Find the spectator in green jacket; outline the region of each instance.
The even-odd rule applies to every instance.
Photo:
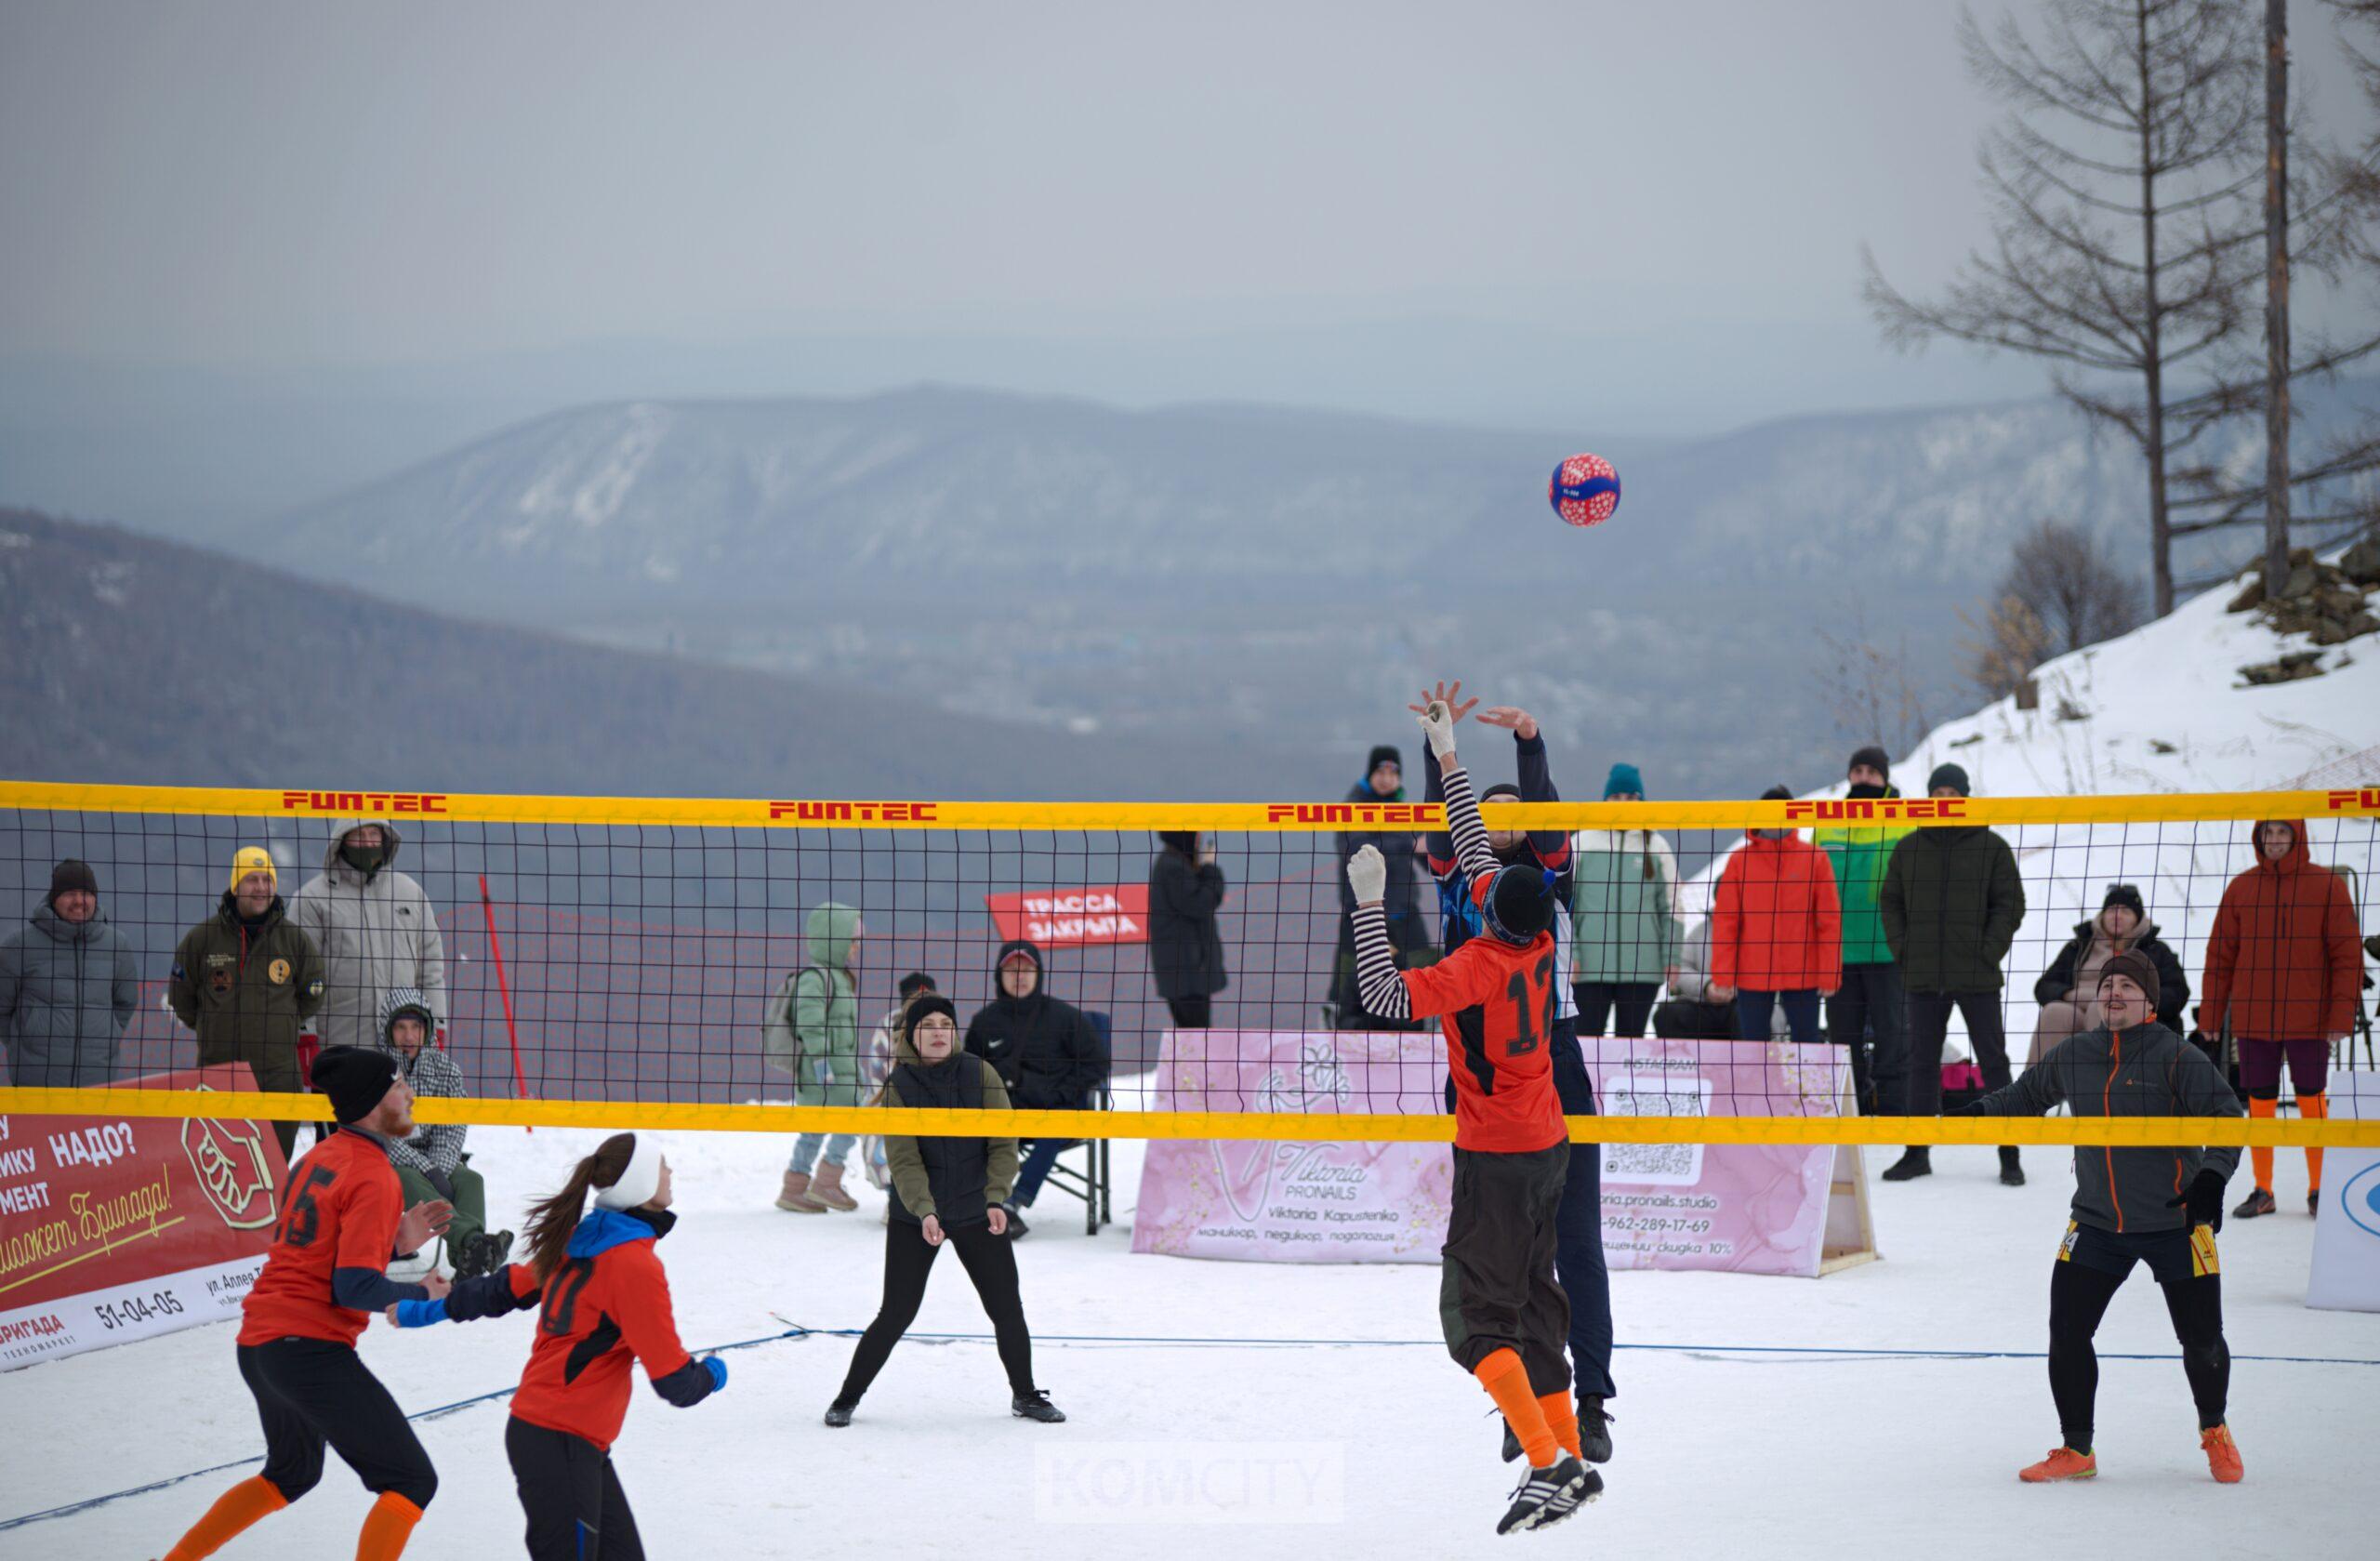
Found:
[[[1901,1115],[1907,1113],[1908,1051],[1905,1040],[1903,987],[1883,926],[1878,898],[1895,846],[1912,829],[1909,825],[1844,824],[1816,828],[1812,841],[1827,853],[1836,878],[1842,919],[1842,986],[1825,1006],[1829,1040],[1849,1049],[1855,1089],[1863,1116]],[[1848,799],[1855,801],[1898,797],[1889,779],[1889,756],[1872,744],[1854,751],[1847,765]]]
[[[791,1025],[800,1044],[800,1068],[794,1087],[797,1105],[817,1106],[858,1106],[861,1103],[856,967],[864,931],[857,909],[828,900],[813,908],[805,926],[809,964],[797,978],[791,1001]],[[857,1204],[842,1187],[846,1161],[858,1137],[853,1133],[803,1132],[797,1137],[776,1205],[780,1210],[803,1213],[856,1210]]]
[[[1882,924],[1905,987],[1911,1055],[1910,1115],[1939,1115],[1941,1096],[1941,1054],[1952,1006],[1961,1012],[1988,1090],[2005,1089],[2011,1078],[2001,1005],[2002,966],[2025,913],[2025,895],[2014,854],[2004,840],[1979,825],[1917,827],[1894,848],[1879,899]],[[1929,776],[1928,795],[1937,799],[1966,797],[1971,787],[1964,768],[1946,762]],[[1883,1173],[1885,1180],[1907,1181],[1931,1173],[1929,1151],[1915,1145]],[[2000,1147],[2001,1182],[2013,1186],[2025,1183],[2016,1146]]]
[[[1655,831],[1581,830],[1573,837],[1572,985],[1581,1038],[1602,1037],[1607,1016],[1616,1016],[1616,1033],[1622,1038],[1642,1038],[1660,986],[1675,976],[1681,933],[1676,916],[1678,874],[1674,853],[1666,838]],[[1605,802],[1644,800],[1644,784],[1636,765],[1613,764],[1603,794]]]
[[[277,872],[270,852],[258,846],[238,850],[227,889],[214,914],[187,932],[175,951],[167,1000],[178,1019],[196,1034],[200,1065],[245,1063],[261,1091],[297,1092],[308,1088],[298,1063],[301,1026],[317,1012],[325,995],[321,961],[311,939],[289,917],[277,890]],[[298,1123],[274,1123],[286,1159],[295,1146]]]

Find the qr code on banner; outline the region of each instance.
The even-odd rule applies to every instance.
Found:
[[[1687,1117],[1701,1118],[1709,1117],[1710,1084],[1694,1074],[1673,1076],[1630,1074],[1606,1077],[1600,1097],[1601,1114],[1609,1117]],[[1603,1145],[1602,1176],[1606,1184],[1693,1185],[1700,1181],[1704,1146],[1699,1143],[1608,1143]]]

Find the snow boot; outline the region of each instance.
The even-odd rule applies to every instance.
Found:
[[[840,1396],[830,1404],[825,1413],[824,1422],[826,1426],[838,1428],[846,1427],[851,1423],[858,1400],[853,1397]]]
[[[2309,1190],[2307,1197],[2307,1205],[2309,1215],[2318,1216],[2320,1190],[2318,1188]]]
[[[1579,1399],[1578,1419],[1583,1456],[1588,1462],[1599,1464],[1609,1462],[1613,1453],[1613,1442],[1608,1427],[1612,1418],[1605,1409],[1605,1399],[1600,1396],[1585,1396]]]
[[[2018,1150],[2014,1146],[2002,1146],[1999,1151],[2000,1164],[1999,1179],[2002,1184],[2014,1187],[2026,1185],[2026,1179],[2020,1162]]]
[[[1012,1416],[1047,1423],[1064,1423],[1067,1417],[1051,1400],[1045,1391],[1036,1390],[1012,1396]]]
[[[1001,1205],[1006,1214],[1006,1236],[1012,1240],[1020,1238],[1029,1234],[1030,1227],[1024,1218],[1020,1208],[1012,1202]]]
[[[2094,1478],[2097,1473],[2095,1455],[2062,1446],[2054,1449],[2042,1461],[2020,1471],[2018,1478],[2025,1483],[2043,1483]]]
[[[1530,1469],[1514,1494],[1513,1504],[1496,1528],[1500,1535],[1548,1527],[1571,1515],[1580,1505],[1601,1492],[1600,1479],[1577,1458],[1565,1453],[1551,1467]]]
[[[2243,1461],[2226,1423],[2202,1430],[2202,1448],[2207,1458],[2212,1477],[2218,1483],[2238,1483],[2244,1477]]]
[[[1900,1159],[1882,1172],[1881,1179],[1887,1182],[1903,1182],[1932,1174],[1929,1149],[1924,1146],[1911,1146],[1907,1149]]]
[[[812,1178],[808,1174],[787,1171],[784,1175],[781,1192],[774,1203],[778,1210],[800,1213],[821,1213],[826,1211],[827,1206],[811,1196]]]
[[[840,1211],[855,1210],[859,1205],[841,1187],[844,1167],[841,1163],[829,1161],[820,1167],[809,1190],[809,1197],[828,1209]]]
[[[2271,1192],[2265,1187],[2257,1186],[2231,1211],[2234,1219],[2250,1219],[2277,1212],[2277,1203]]]

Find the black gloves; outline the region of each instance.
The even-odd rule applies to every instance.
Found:
[[[2223,1218],[2222,1199],[2225,1188],[2225,1178],[2211,1169],[2202,1169],[2180,1196],[2167,1201],[2166,1208],[2186,1207],[2188,1224],[2193,1226],[2204,1224],[2219,1234]]]
[[[1971,1117],[1986,1115],[1982,1107],[1982,1097],[1978,1096],[1943,1113],[1943,1115],[1950,1117]]]

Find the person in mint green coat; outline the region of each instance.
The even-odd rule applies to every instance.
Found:
[[[1673,851],[1664,837],[1649,830],[1583,830],[1573,837],[1573,994],[1579,1012],[1579,1035],[1583,1038],[1602,1037],[1607,1019],[1615,1019],[1618,1036],[1641,1038],[1659,990],[1677,964],[1681,931],[1677,918],[1677,869]],[[1643,800],[1644,784],[1635,765],[1614,764],[1603,793],[1605,801]]]
[[[864,931],[857,909],[830,900],[813,908],[805,926],[808,964],[794,981],[789,1019],[800,1051],[794,1094],[798,1105],[854,1107],[861,1104],[859,1013],[855,971]],[[803,1132],[797,1137],[776,1207],[789,1211],[805,1213],[856,1210],[857,1204],[842,1187],[846,1161],[857,1139],[854,1133]]]

